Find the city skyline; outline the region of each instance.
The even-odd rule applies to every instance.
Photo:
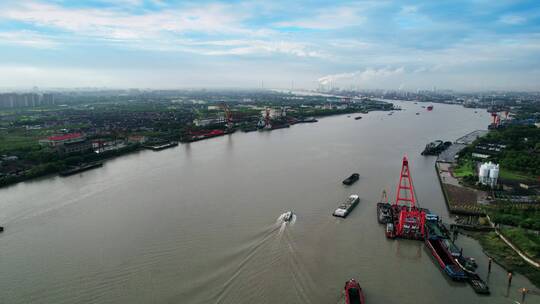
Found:
[[[434,3],[427,1],[360,1],[273,3],[250,1],[149,1],[135,0],[113,1],[8,1],[0,3],[0,87],[60,87],[157,88],[213,87],[260,88],[298,88],[313,89],[321,86],[352,87],[362,89],[400,89],[411,91],[436,87],[461,91],[502,90],[537,91],[540,77],[540,5],[534,1],[438,1]]]

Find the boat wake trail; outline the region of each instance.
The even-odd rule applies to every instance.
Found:
[[[293,213],[289,211],[282,214],[276,219],[277,223],[282,223],[284,224],[288,222],[289,223],[292,225],[296,222],[297,217],[296,214]],[[291,218],[289,219],[287,219],[290,213]]]
[[[310,296],[311,291],[315,290],[313,281],[308,272],[304,261],[299,253],[289,226],[296,220],[295,216],[289,221],[283,221],[283,213],[274,225],[270,227],[268,233],[241,252],[237,266],[233,268],[215,298],[215,303],[311,303]],[[276,298],[278,294],[280,298]]]

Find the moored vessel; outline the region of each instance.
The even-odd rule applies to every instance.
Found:
[[[386,224],[392,222],[391,206],[392,205],[388,203],[388,199],[387,195],[386,190],[383,190],[380,202],[377,203],[377,219],[380,224]]]
[[[95,162],[91,163],[83,164],[81,165],[72,167],[69,169],[60,172],[59,174],[62,176],[67,176],[82,172],[88,170],[99,167],[103,166],[103,162]]]

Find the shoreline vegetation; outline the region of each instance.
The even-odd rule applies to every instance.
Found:
[[[540,198],[537,191],[540,166],[540,128],[524,126],[509,126],[502,129],[491,130],[485,136],[478,138],[464,146],[462,150],[457,152],[458,157],[451,163],[436,162],[436,169],[447,206],[451,214],[457,215],[456,226],[461,232],[474,238],[482,245],[484,252],[496,262],[508,271],[521,273],[540,289],[540,268],[536,267],[540,261]],[[477,168],[480,162],[492,161],[501,165],[501,172],[498,185],[493,189],[478,183]],[[480,159],[472,156],[484,153],[489,157]],[[482,150],[486,146],[492,148],[488,153]]]
[[[170,109],[171,102],[157,103],[153,109],[146,102],[142,104],[102,105],[86,105],[65,109],[36,109],[16,111],[0,112],[0,118],[10,118],[9,123],[1,124],[5,119],[0,120],[0,156],[0,168],[12,173],[0,173],[0,188],[36,178],[56,174],[74,167],[118,157],[157,145],[174,146],[176,142],[187,143],[194,141],[188,134],[208,130],[224,130],[218,135],[227,135],[237,131],[258,130],[256,125],[265,108],[283,109],[283,106],[255,104],[251,108],[244,105],[235,104],[232,110],[235,120],[235,126],[228,130],[222,121],[203,126],[197,126],[193,121],[209,120],[219,115],[220,104],[210,104],[203,106],[182,105],[182,110]],[[354,104],[328,104],[325,99],[323,103],[315,102],[309,106],[290,104],[288,116],[293,121],[288,124],[300,123],[304,121],[315,122],[314,118],[337,115],[396,110],[391,102],[364,100]],[[111,149],[95,153],[94,150],[82,153],[63,154],[37,144],[40,139],[61,129],[88,134],[88,140],[114,143]],[[58,124],[57,115],[49,114],[57,111],[61,114],[65,113],[79,123],[73,122]],[[130,142],[126,139],[133,135],[148,138],[145,142]],[[119,113],[134,117],[133,123]],[[103,123],[103,116],[108,117],[109,122]],[[111,124],[116,129],[111,131]],[[101,130],[102,124],[105,130]]]

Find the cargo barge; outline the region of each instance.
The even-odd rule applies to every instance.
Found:
[[[176,142],[167,142],[167,143],[151,145],[145,145],[144,148],[149,149],[154,151],[158,151],[173,147],[178,146],[178,143]]]
[[[458,281],[462,281],[467,279],[467,275],[458,264],[452,250],[449,247],[450,242],[443,226],[442,228],[440,222],[432,220],[426,221],[426,229],[427,235],[425,239],[425,244],[443,271],[453,280]]]
[[[192,142],[206,139],[221,136],[228,134],[234,133],[235,130],[227,130],[213,129],[215,130],[195,131],[190,132],[190,135],[188,139],[188,142]]]
[[[359,196],[355,194],[351,195],[350,195],[348,199],[342,204],[333,212],[333,216],[338,217],[346,218],[351,211],[355,208],[359,201]]]
[[[341,182],[345,185],[351,185],[355,183],[359,179],[359,175],[358,173],[354,173]]]
[[[104,166],[102,162],[93,162],[95,163],[90,163],[72,167],[69,169],[60,172],[59,175],[63,176],[67,176],[79,173],[88,170]]]
[[[314,123],[319,121],[313,117],[305,117],[307,118],[300,119],[295,122],[297,123]]]

